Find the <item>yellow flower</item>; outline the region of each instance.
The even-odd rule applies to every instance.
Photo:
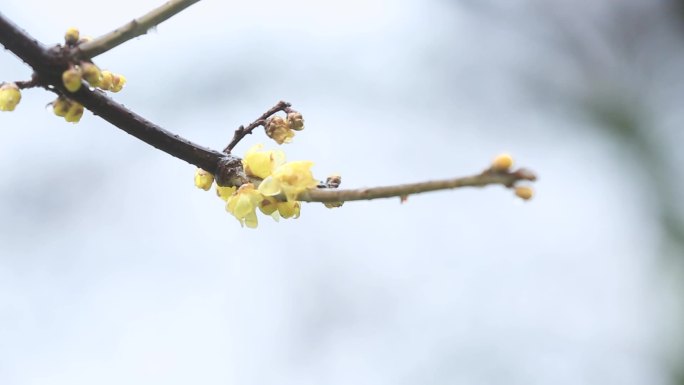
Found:
[[[216,192],[217,196],[221,198],[222,200],[226,201],[236,192],[237,188],[235,187],[229,187],[219,186],[217,183],[216,188]]]
[[[274,220],[279,221],[280,216],[286,219],[294,217],[295,219],[299,217],[301,205],[299,201],[281,202],[273,197],[264,196],[259,204],[259,208],[261,212],[272,217]]]
[[[81,70],[77,67],[73,67],[63,72],[62,77],[63,83],[66,89],[70,92],[75,92],[79,90],[81,86],[81,81],[82,77]]]
[[[283,151],[276,150],[262,151],[263,146],[262,144],[258,144],[251,147],[247,152],[243,160],[243,166],[247,175],[257,177],[263,179],[270,175],[275,168],[285,163],[285,155]]]
[[[263,197],[256,189],[253,184],[248,183],[241,186],[236,193],[229,198],[226,206],[226,210],[233,214],[243,226],[246,225],[250,228],[255,228],[258,224],[256,213],[256,209],[263,198]]]
[[[285,119],[279,116],[274,116],[268,120],[265,129],[267,136],[273,139],[279,144],[290,143],[295,134],[293,130],[290,127],[290,123]]]
[[[4,83],[0,88],[0,111],[13,111],[21,99],[21,93],[18,87],[15,83]]]
[[[70,122],[75,123],[79,122],[84,112],[84,107],[80,104],[74,101],[71,101],[71,103],[67,112],[65,116],[64,117],[67,122]]]
[[[212,185],[214,180],[214,176],[210,173],[200,168],[197,168],[195,174],[194,180],[195,186],[206,191],[210,189]]]
[[[296,220],[300,215],[301,204],[297,201],[290,201],[286,202],[278,202],[278,211],[281,216],[286,219],[294,217]]]
[[[259,203],[259,207],[260,211],[264,214],[273,216],[274,213],[277,213],[278,207],[278,200],[272,197],[268,197],[264,196],[262,200]],[[277,216],[273,218],[277,220]]]
[[[298,194],[310,188],[314,187],[319,183],[314,179],[310,169],[314,163],[310,161],[296,161],[286,163],[275,169],[272,175],[264,179],[259,188],[259,192],[266,196],[274,196],[283,193],[288,201],[294,201]]]

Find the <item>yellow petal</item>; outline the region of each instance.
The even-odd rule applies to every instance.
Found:
[[[265,196],[273,196],[277,195],[281,193],[281,188],[280,183],[275,177],[269,176],[262,181],[258,188],[258,191]]]

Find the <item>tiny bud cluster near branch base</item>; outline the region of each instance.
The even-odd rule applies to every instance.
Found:
[[[265,134],[279,145],[291,143],[297,132],[304,130],[304,116],[287,102],[281,101],[247,126],[240,126],[222,153],[191,142],[160,127],[109,98],[105,92],[120,92],[126,83],[125,76],[102,69],[92,61],[94,57],[146,32],[199,0],[172,0],[121,27],[96,39],[81,38],[79,30],[72,27],[65,32],[63,44],[48,48],[43,46],[0,13],[0,44],[20,58],[34,70],[30,80],[0,83],[0,111],[15,111],[21,100],[21,89],[41,87],[58,95],[51,103],[54,114],[73,124],[80,121],[86,109],[120,129],[160,150],[196,166],[194,182],[198,188],[207,191],[215,186],[217,196],[225,202],[225,208],[244,226],[254,228],[258,225],[257,210],[276,220],[300,217],[302,202],[323,202],[328,209],[338,207],[349,201],[396,197],[403,203],[409,195],[432,191],[465,187],[481,187],[489,185],[501,185],[512,190],[520,199],[529,200],[534,196],[529,183],[536,180],[535,173],[525,169],[513,169],[513,159],[508,153],[495,157],[488,168],[475,175],[449,179],[397,185],[345,190],[340,189],[341,175],[331,175],[323,182],[315,179],[311,171],[312,161],[286,161],[285,153],[280,150],[265,150],[262,144],[253,145],[241,159],[231,154],[235,146],[258,127],[263,127]]]

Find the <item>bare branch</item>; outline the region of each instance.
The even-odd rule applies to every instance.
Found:
[[[479,174],[465,177],[408,184],[368,188],[340,190],[332,189],[313,189],[305,191],[298,196],[296,200],[311,202],[339,202],[397,197],[404,199],[409,195],[433,191],[467,187],[483,187],[489,185],[502,185],[511,188],[517,181],[536,181],[535,174],[523,168],[513,172],[495,172],[489,169]]]
[[[236,130],[232,139],[230,143],[224,148],[223,153],[229,154],[234,148],[246,135],[251,134],[253,130],[257,127],[266,125],[266,121],[269,117],[278,112],[283,111],[287,112],[287,110],[291,107],[290,103],[283,101],[279,101],[276,105],[267,111],[258,118],[254,122],[250,123],[247,127],[241,126]]]
[[[80,56],[91,59],[131,39],[147,33],[151,29],[195,3],[201,0],[170,0],[161,6],[138,18],[133,20],[118,28],[89,42],[83,43],[79,45]]]

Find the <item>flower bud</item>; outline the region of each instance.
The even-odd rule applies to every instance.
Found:
[[[267,120],[265,130],[267,135],[274,140],[279,144],[287,143],[291,142],[295,132],[291,130],[289,122],[285,119],[279,116],[273,116]]]
[[[88,82],[90,86],[97,87],[99,86],[102,78],[102,74],[99,68],[95,64],[87,62],[83,62],[81,65],[82,75],[84,79]]]
[[[70,122],[75,123],[79,122],[84,112],[84,107],[80,104],[74,101],[71,101],[71,105],[70,105],[69,109],[64,117],[67,122]]]
[[[338,208],[342,206],[343,206],[344,202],[339,201],[337,202],[325,202],[324,205],[325,207],[330,209],[334,208]]]
[[[110,88],[109,89],[110,91],[115,93],[121,91],[124,86],[126,82],[126,78],[122,75],[116,74],[112,74],[112,84]]]
[[[534,193],[532,188],[528,186],[520,186],[515,188],[515,195],[524,200],[529,200],[533,197]]]
[[[499,171],[500,172],[509,170],[511,168],[513,163],[513,159],[510,154],[504,153],[494,158],[491,165],[491,169],[495,171]]]
[[[68,29],[67,30],[64,37],[66,45],[73,45],[79,41],[79,38],[80,34],[78,29],[73,27],[72,27]]]
[[[21,93],[19,87],[14,83],[5,83],[0,86],[0,111],[13,111],[20,101],[21,99]]]
[[[65,117],[67,114],[71,106],[71,101],[65,97],[61,96],[60,96],[52,103],[53,111],[55,115],[61,117]]]
[[[302,114],[298,112],[294,111],[287,114],[287,121],[289,122],[290,128],[291,129],[296,131],[300,131],[304,129],[304,120]]]
[[[206,191],[210,189],[214,181],[214,176],[210,173],[200,168],[197,168],[194,179],[195,186]]]
[[[101,71],[101,77],[100,82],[98,86],[100,88],[103,90],[109,90],[112,86],[113,75],[111,71],[106,70],[102,70],[104,71]]]
[[[296,201],[291,201],[287,202],[282,202],[278,203],[278,211],[281,217],[286,219],[291,218],[298,218],[300,215],[301,206],[300,202]]]
[[[335,174],[328,176],[325,183],[328,188],[332,188],[334,189],[339,187],[341,183],[341,176],[336,174]]]
[[[81,86],[81,80],[82,78],[80,68],[76,67],[72,67],[67,70],[63,72],[62,77],[63,83],[66,89],[70,92],[75,92],[79,90]]]

